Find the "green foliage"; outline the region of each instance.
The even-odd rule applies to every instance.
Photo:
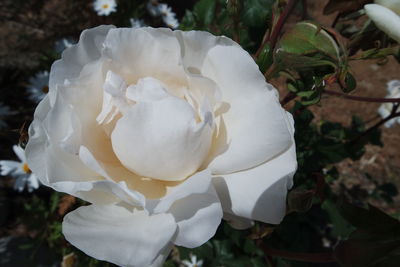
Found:
[[[201,0],[196,3],[196,4],[193,9],[193,12],[195,15],[200,27],[204,27],[210,25],[214,19],[215,13],[216,0]]]
[[[296,24],[293,28],[282,37],[280,41],[280,47],[279,52],[294,54],[296,55],[313,56],[318,53],[336,62],[340,61],[340,53],[339,48],[336,42],[329,33],[320,26],[315,24],[311,22],[301,22]]]
[[[272,6],[274,2],[273,0],[246,0],[244,1],[243,2],[243,12],[241,18],[243,22],[246,26],[253,27],[260,27],[260,25],[268,24],[267,23],[272,11]]]
[[[190,252],[205,261],[204,266],[231,266],[235,267],[246,266],[264,266],[263,256],[263,252],[258,248],[253,240],[246,238],[249,232],[243,231],[238,231],[233,229],[226,223],[222,223],[219,228],[214,238],[201,246],[190,250],[185,248],[179,248],[180,258],[183,259],[190,259]]]

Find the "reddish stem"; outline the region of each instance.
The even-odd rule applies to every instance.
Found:
[[[297,97],[297,95],[291,92],[287,92],[289,93],[281,100],[280,104],[283,106],[284,106],[291,101]]]
[[[267,42],[270,42],[271,46],[271,49],[274,49],[279,36],[286,21],[290,14],[292,10],[296,5],[299,0],[289,0],[278,20],[277,23],[272,31],[271,35],[267,38],[268,30],[266,32],[264,36],[263,41],[261,45],[255,54],[255,58],[257,58],[263,49]]]
[[[282,13],[279,18],[277,23],[271,35],[270,40],[271,45],[271,49],[274,49],[279,36],[286,21],[294,7],[295,7],[299,0],[289,0]]]
[[[361,134],[351,141],[350,140],[349,145],[353,145],[355,144],[364,137],[366,136],[373,131],[378,128],[385,123],[390,120],[396,117],[398,117],[400,116],[400,112],[397,112],[398,108],[399,108],[399,104],[397,104],[393,106],[391,113],[389,116],[379,121],[375,124],[369,128]]]
[[[325,89],[324,91],[323,89],[323,93],[330,95],[341,97],[345,99],[364,102],[379,103],[400,103],[400,98],[375,98],[356,96],[350,95],[335,91]]]
[[[264,244],[260,244],[261,249],[268,255],[274,256],[290,260],[298,261],[302,262],[319,263],[323,263],[336,262],[335,258],[334,258],[332,253],[302,253],[286,251],[278,250],[270,247]]]

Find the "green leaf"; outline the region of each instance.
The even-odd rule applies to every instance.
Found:
[[[288,213],[293,212],[305,212],[309,210],[312,206],[313,202],[313,198],[315,194],[316,193],[312,190],[307,190],[299,188],[297,188],[288,193]]]
[[[356,88],[357,84],[357,83],[353,75],[349,72],[348,72],[345,79],[346,88],[346,92],[350,92],[354,90]]]
[[[194,13],[196,17],[198,22],[203,26],[207,26],[211,24],[214,18],[215,13],[216,1],[214,0],[199,0],[201,1],[197,2],[193,9],[193,13]]]
[[[373,206],[369,205],[367,209],[355,206],[347,202],[342,202],[339,206],[340,213],[353,225],[358,228],[350,235],[348,240],[342,241],[335,249],[335,256],[341,264],[346,267],[391,266],[393,265],[384,265],[399,259],[400,253],[400,221],[396,220]]]
[[[293,53],[289,53],[284,51],[285,50],[278,50],[275,56],[276,64],[277,64],[283,69],[293,69],[297,70],[306,69],[311,69],[316,67],[325,66],[332,66],[335,70],[336,66],[333,62],[332,62],[328,60],[322,59],[316,55],[317,56],[306,56]]]
[[[269,16],[271,14],[272,6],[274,2],[273,0],[245,0],[243,4],[243,7],[242,20],[245,25],[252,27],[261,27],[266,24]]]
[[[266,44],[259,55],[256,62],[257,62],[258,65],[261,72],[263,73],[271,66],[273,62],[273,58],[272,51],[269,44]]]
[[[180,22],[179,28],[182,30],[189,31],[195,29],[196,25],[195,18],[194,14],[191,11],[187,10],[186,11],[184,16],[182,19],[181,24]]]
[[[337,205],[334,204],[331,200],[327,199],[328,200],[325,200],[321,207],[327,212],[333,224],[333,234],[342,238],[346,237],[352,232],[354,228],[348,223],[338,210]]]
[[[280,49],[285,52],[300,55],[307,55],[314,54],[318,52],[323,54],[335,61],[338,62],[340,57],[340,51],[338,46],[336,42],[329,33],[320,27],[310,22],[301,22],[296,24],[294,28],[283,36],[280,41]]]
[[[60,194],[56,192],[53,192],[51,196],[50,203],[50,213],[53,213],[56,209],[58,206],[59,201],[60,197]]]

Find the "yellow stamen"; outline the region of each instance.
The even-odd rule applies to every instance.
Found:
[[[101,7],[104,9],[108,9],[109,5],[107,4],[105,4]]]
[[[31,171],[28,165],[26,164],[28,163],[24,163],[22,167],[23,171],[26,173],[31,173]]]

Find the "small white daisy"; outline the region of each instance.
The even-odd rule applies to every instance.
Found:
[[[183,260],[182,263],[184,265],[187,267],[201,267],[203,264],[203,260],[197,260],[197,256],[195,255],[191,255],[190,258],[191,261],[190,262],[187,260]]]
[[[134,28],[138,28],[148,26],[143,22],[145,21],[138,19],[132,18],[130,19],[131,27]]]
[[[169,16],[167,17],[163,17],[163,21],[167,27],[174,29],[178,28],[179,27],[179,23],[177,19],[173,16]]]
[[[156,17],[160,15],[159,5],[160,5],[157,0],[149,0],[146,5],[146,7],[148,11],[151,16]]]
[[[116,12],[116,10],[117,4],[115,0],[95,0],[93,6],[94,4],[94,9],[100,17],[101,16],[107,16],[111,14],[109,13]]]
[[[39,187],[39,182],[37,178],[31,171],[26,163],[25,150],[19,146],[15,145],[14,144],[13,149],[20,161],[6,160],[0,160],[0,174],[4,176],[6,175],[10,175],[16,178],[15,184],[14,185],[14,189],[20,192],[22,192],[26,186],[29,192],[31,192]]]
[[[160,13],[160,14],[162,17],[164,23],[169,27],[173,29],[176,29],[179,25],[179,23],[177,19],[176,20],[176,15],[172,10],[167,4],[160,4],[158,5]]]
[[[385,98],[400,98],[400,80],[392,80],[387,83],[387,88],[388,94]],[[385,118],[389,116],[391,112],[393,107],[393,103],[384,103],[379,107],[378,111],[379,115],[383,118]],[[400,124],[400,118],[398,117],[390,120],[385,123],[385,126],[388,128],[392,127],[396,122]]]
[[[63,38],[57,41],[56,41],[55,45],[55,49],[57,53],[61,53],[62,52],[67,48],[71,47],[76,43],[71,39]]]
[[[170,7],[166,4],[160,4],[158,5],[159,13],[160,15],[164,17],[171,16],[175,16],[175,14],[172,10],[171,7]]]
[[[6,124],[8,123],[4,122],[4,118],[11,115],[15,114],[15,112],[11,111],[9,107],[4,105],[4,104],[0,102],[0,129],[4,128],[8,125]]]
[[[49,80],[49,72],[47,71],[41,71],[43,72],[39,72],[34,76],[29,79],[30,84],[27,89],[30,96],[29,97],[32,101],[36,102],[36,103],[42,100],[48,92],[49,88],[48,86]]]

